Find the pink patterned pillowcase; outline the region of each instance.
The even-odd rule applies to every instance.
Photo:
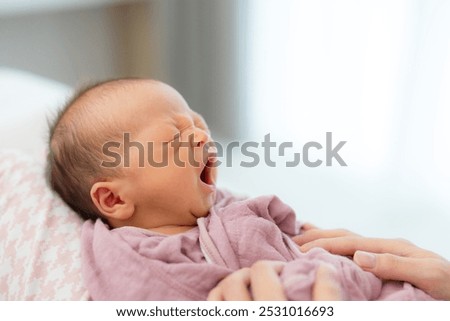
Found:
[[[14,151],[0,151],[0,300],[83,300],[88,299],[88,294],[83,284],[81,275],[80,238],[82,220],[56,195],[47,187],[44,176],[44,166],[25,155]]]

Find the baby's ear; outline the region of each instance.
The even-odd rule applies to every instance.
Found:
[[[125,220],[130,219],[134,212],[134,205],[131,200],[127,200],[121,192],[118,183],[114,182],[97,182],[92,185],[90,193],[91,198],[97,209],[107,218],[119,220]]]

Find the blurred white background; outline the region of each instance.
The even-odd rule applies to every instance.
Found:
[[[282,158],[275,169],[262,165],[263,169],[239,169],[235,180],[242,186],[243,192],[250,191],[251,195],[274,192],[278,194],[298,211],[299,218],[327,228],[343,227],[365,235],[384,237],[403,237],[450,258],[450,36],[450,3],[445,1],[304,1],[287,0],[283,1],[250,1],[249,6],[247,80],[248,134],[256,141],[262,141],[264,134],[271,133],[279,142],[292,141],[300,153],[302,144],[313,140],[325,146],[325,132],[333,132],[334,147],[339,141],[347,141],[340,153],[349,167],[342,167],[336,162],[330,167],[309,168],[301,165],[297,168],[286,168],[283,164],[290,159]],[[324,153],[316,153],[316,157],[324,157]],[[232,175],[230,170],[223,178]]]
[[[302,144],[314,140],[325,146],[325,132],[332,132],[334,145],[341,141],[347,142],[339,153],[348,165],[310,168],[302,164],[294,168],[284,166],[292,158],[270,155],[277,165],[274,169],[261,162],[256,168],[244,168],[238,164],[247,158],[235,150],[232,167],[221,166],[219,185],[247,195],[276,194],[297,210],[299,218],[325,228],[343,227],[367,236],[401,237],[450,258],[450,36],[450,5],[449,1],[397,0],[389,1],[213,0],[69,1],[33,1],[32,8],[20,1],[0,1],[0,66],[26,71],[75,88],[84,81],[126,76],[140,76],[158,78],[171,84],[183,94],[193,109],[203,114],[221,144],[232,141],[262,141],[267,133],[279,144],[286,141],[294,142],[292,152],[301,152]],[[4,120],[13,113],[3,100],[1,110]],[[317,151],[310,158],[324,157],[323,151]]]

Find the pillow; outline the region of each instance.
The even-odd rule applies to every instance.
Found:
[[[58,196],[54,194],[46,184],[44,174],[44,166],[23,152],[0,150],[0,300],[79,300],[88,299],[88,295],[83,284],[81,274],[80,243],[80,237],[82,221]]]
[[[10,148],[19,149],[36,156],[42,158],[47,138],[47,118],[52,116],[57,108],[63,104],[72,93],[70,87],[55,81],[34,74],[19,70],[0,67],[0,111],[1,115],[0,120],[0,148]]]

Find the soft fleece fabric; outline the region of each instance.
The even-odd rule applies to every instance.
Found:
[[[347,300],[422,300],[432,299],[427,294],[407,283],[397,282],[383,282],[370,273],[363,271],[348,258],[331,254],[321,249],[315,249],[303,254],[289,238],[300,233],[300,226],[292,209],[274,196],[265,196],[252,199],[240,200],[227,193],[218,190],[217,202],[207,217],[198,219],[198,226],[185,233],[169,236],[134,227],[125,227],[111,230],[100,219],[95,222],[88,221],[84,224],[82,235],[82,270],[85,284],[93,300],[205,300],[210,290],[223,278],[237,269],[250,266],[258,260],[276,260],[288,262],[280,275],[288,300],[311,300],[311,290],[314,283],[317,269],[321,263],[331,264],[336,268]]]

